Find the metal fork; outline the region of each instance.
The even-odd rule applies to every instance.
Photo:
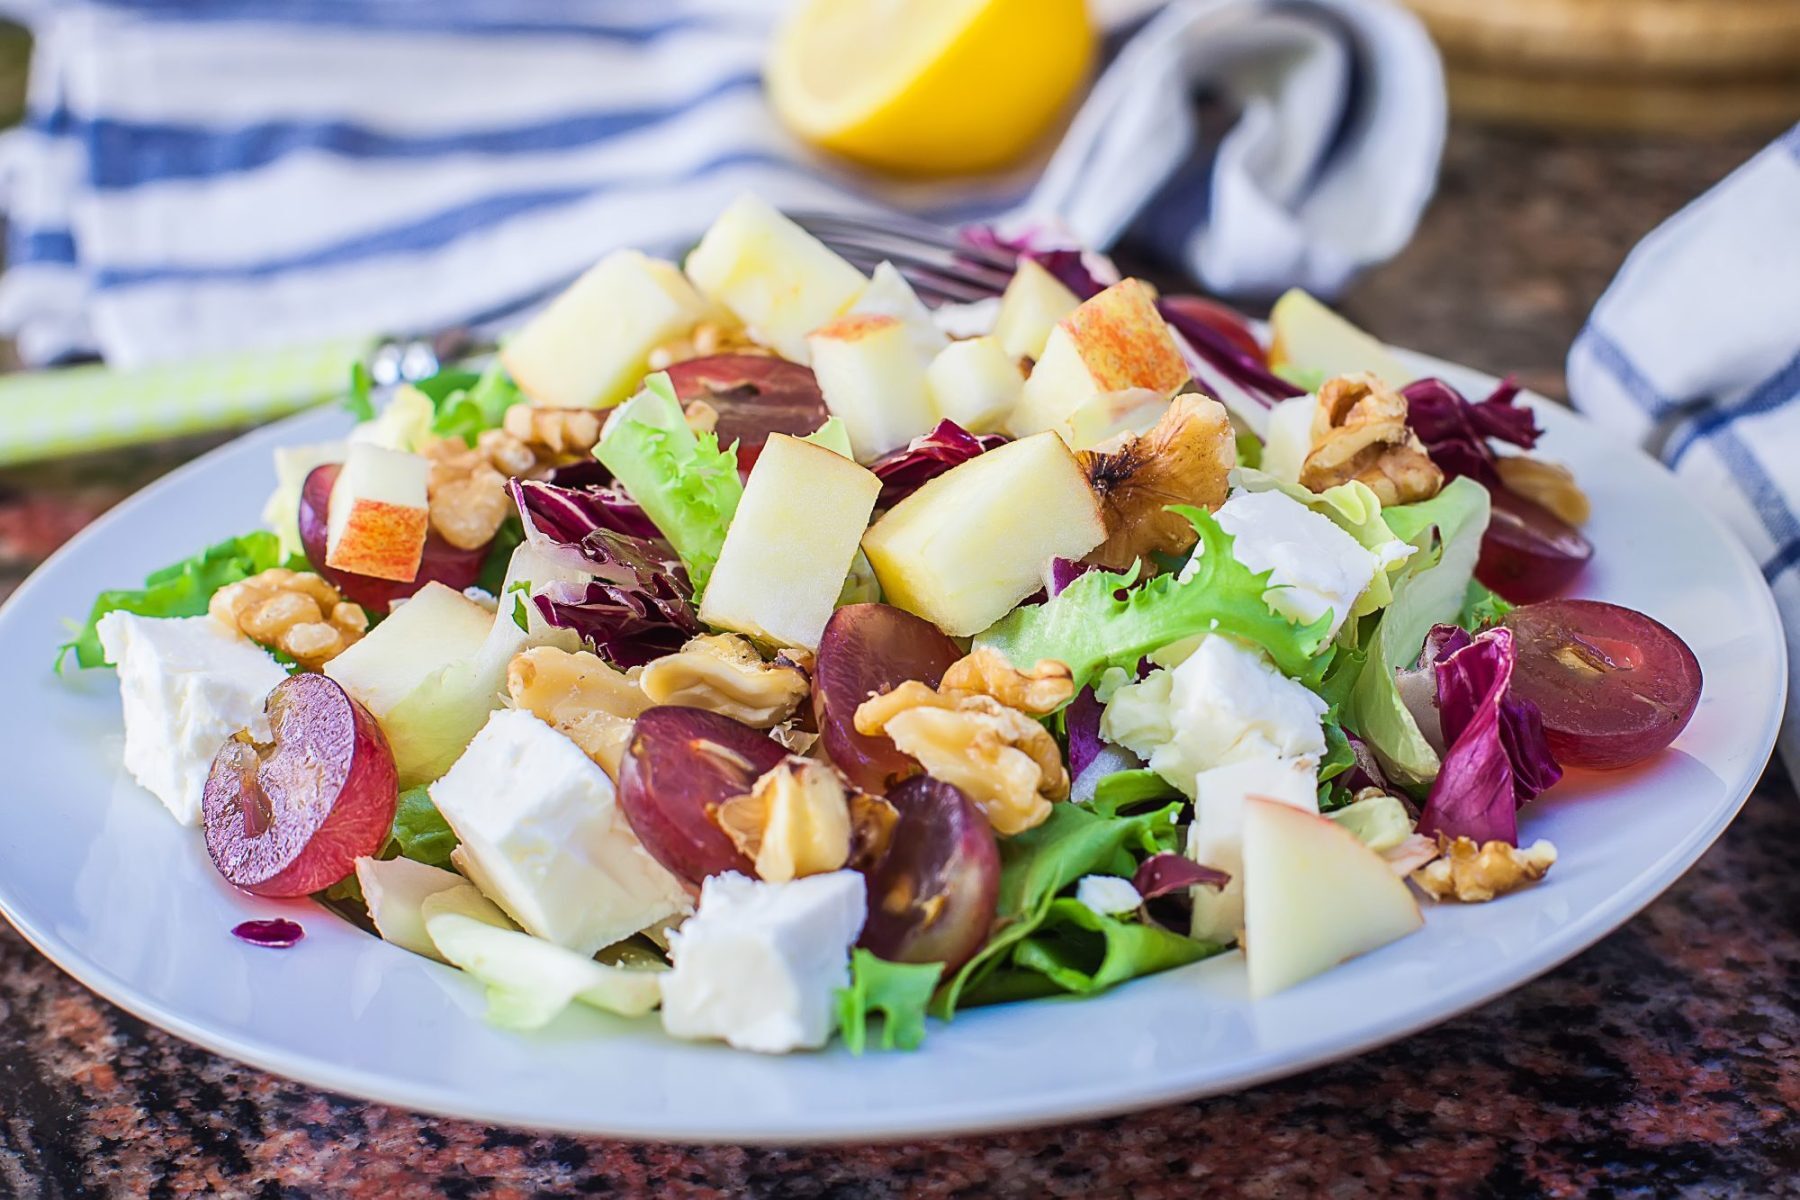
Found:
[[[873,217],[817,212],[790,212],[791,219],[865,273],[884,261],[891,262],[927,304],[972,302],[1000,295],[1010,281],[1019,261],[1017,253],[971,244],[958,233],[915,218],[900,215]]]

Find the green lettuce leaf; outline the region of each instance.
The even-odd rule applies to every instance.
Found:
[[[1370,745],[1389,777],[1405,785],[1423,785],[1436,776],[1440,759],[1419,730],[1399,696],[1394,671],[1414,664],[1428,632],[1434,624],[1453,622],[1461,613],[1489,517],[1489,495],[1483,487],[1465,476],[1452,481],[1431,501],[1386,509],[1382,517],[1397,536],[1413,544],[1418,550],[1407,573],[1396,582],[1393,601],[1383,613],[1367,648],[1366,659],[1347,688],[1326,686],[1327,699],[1342,695],[1343,721]]]
[[[1090,873],[1132,876],[1141,857],[1173,849],[1178,838],[1176,820],[1185,802],[1176,802],[1155,810],[1129,816],[1103,816],[1076,804],[1056,804],[1045,823],[1001,842],[1002,867],[995,931],[986,945],[940,989],[932,1011],[946,1018],[984,979],[1009,961],[1014,950],[1047,920],[1058,893]]]
[[[1196,940],[1140,919],[1099,914],[1072,897],[1053,899],[1035,929],[1016,944],[1004,965],[987,975],[965,994],[964,1003],[972,1005],[1033,998],[1063,992],[1088,996],[1130,979],[1181,966],[1223,952],[1223,945]]]
[[[451,852],[459,845],[458,838],[430,798],[427,788],[420,786],[400,793],[388,841],[380,856],[384,858],[403,857],[432,866],[449,869]]]
[[[503,365],[497,359],[478,376],[459,371],[443,372],[414,386],[433,400],[436,410],[430,431],[441,437],[460,437],[472,447],[481,431],[500,427],[508,408],[524,400],[524,396],[508,375]]]
[[[1515,606],[1487,588],[1477,580],[1471,579],[1466,590],[1462,610],[1455,623],[1472,633],[1500,622]]]
[[[851,956],[851,985],[835,992],[840,1031],[850,1052],[860,1056],[867,1048],[869,1018],[877,1012],[884,1018],[880,1046],[882,1050],[914,1050],[923,1042],[926,1033],[925,1018],[944,965],[940,963],[913,964],[888,962],[859,947]]]
[[[1151,768],[1144,767],[1116,772],[1103,778],[1096,783],[1092,797],[1084,803],[1087,807],[1102,817],[1115,817],[1125,810],[1147,803],[1180,799],[1180,793]]]
[[[675,549],[687,569],[697,602],[711,574],[742,493],[735,448],[720,448],[715,434],[696,435],[687,424],[666,373],[656,373],[646,380],[645,389],[626,403],[595,452]]]
[[[213,594],[223,587],[284,563],[280,540],[273,532],[258,531],[219,542],[194,556],[150,574],[142,588],[105,591],[96,598],[84,625],[58,651],[54,669],[61,672],[66,655],[73,651],[79,668],[86,669],[108,665],[96,629],[98,621],[109,612],[120,610],[148,617],[180,617],[204,615]]]
[[[368,367],[359,361],[352,365],[350,386],[341,402],[343,408],[354,416],[359,422],[373,419],[376,415],[372,401],[373,381]]]
[[[1253,573],[1232,556],[1233,540],[1204,509],[1171,506],[1194,524],[1199,537],[1196,574],[1185,582],[1175,575],[1162,575],[1138,587],[1136,570],[1123,574],[1090,570],[1044,604],[1021,607],[976,638],[976,645],[992,648],[1024,670],[1045,659],[1061,661],[1072,669],[1077,693],[1108,665],[1131,669],[1146,654],[1196,634],[1224,632],[1263,648],[1286,675],[1305,678],[1323,670],[1322,654],[1330,621],[1329,613],[1308,625],[1296,625],[1272,611],[1262,597],[1271,587],[1269,572]]]

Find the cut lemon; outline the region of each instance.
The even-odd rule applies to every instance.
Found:
[[[770,96],[778,115],[799,135],[818,146],[884,169],[919,174],[974,172],[1003,166],[1022,156],[1062,111],[1093,60],[1095,38],[1084,0],[804,0],[778,36],[766,74]]]

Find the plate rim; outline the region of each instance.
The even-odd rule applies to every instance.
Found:
[[[1244,1090],[1360,1055],[1449,1021],[1526,985],[1595,945],[1653,903],[1690,869],[1741,812],[1772,756],[1787,696],[1786,645],[1777,638],[1776,697],[1753,744],[1755,765],[1707,824],[1694,827],[1645,874],[1643,888],[1620,891],[1580,915],[1559,933],[1559,952],[1522,973],[1497,971],[1435,994],[1444,999],[1427,1011],[1377,1024],[1358,1037],[1315,1036],[1303,1051],[1258,1060],[1199,1084],[1172,1073],[1153,1080],[1081,1088],[1073,1099],[1062,1088],[998,1105],[985,1101],[978,1112],[960,1112],[950,1105],[910,1119],[894,1121],[877,1113],[807,1114],[808,1128],[800,1133],[777,1119],[765,1122],[750,1113],[729,1128],[711,1120],[701,1129],[664,1116],[645,1121],[608,1118],[605,1124],[528,1117],[467,1090],[456,1100],[427,1085],[415,1085],[351,1064],[263,1049],[254,1041],[216,1032],[148,996],[25,917],[0,878],[0,914],[46,959],[92,992],[144,1021],[217,1055],[353,1100],[379,1103],[445,1118],[570,1134],[681,1144],[817,1145],[854,1143],[877,1144],[931,1137],[964,1137],[1097,1119]],[[318,420],[324,405],[249,431],[209,450],[131,495],[46,558],[0,607],[0,618],[20,598],[44,586],[61,560],[107,527],[229,454],[280,441],[287,428]],[[1711,509],[1696,507],[1728,553],[1759,583],[1754,599],[1774,628],[1780,628],[1774,597],[1746,548]],[[1498,379],[1483,371],[1395,347],[1408,365],[1494,384]],[[1528,404],[1555,408],[1599,435],[1598,427],[1580,412],[1527,390]],[[1668,467],[1632,445],[1629,449],[1674,481]]]

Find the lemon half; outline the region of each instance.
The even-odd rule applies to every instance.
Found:
[[[1083,0],[803,0],[776,40],[767,72],[768,91],[777,113],[799,136],[821,147],[877,167],[912,174],[966,173],[998,168],[1018,159],[1060,114],[1092,62],[1096,37]]]

